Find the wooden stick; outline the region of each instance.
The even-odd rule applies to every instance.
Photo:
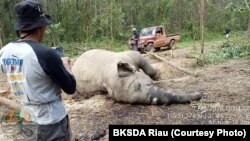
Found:
[[[166,79],[168,80],[165,79],[154,81],[153,84],[163,83],[167,83],[174,82],[175,83],[185,81],[191,78],[189,77],[191,76],[187,76],[183,77],[174,79]]]
[[[193,76],[197,77],[198,76],[194,73],[190,71],[183,68],[179,67],[175,65],[163,58],[153,53],[148,52],[146,53],[154,57],[159,60],[164,62],[170,66],[180,71]]]
[[[17,109],[22,111],[21,112],[23,116],[23,118],[27,121],[31,121],[33,120],[32,117],[31,113],[18,102],[16,102],[6,98],[0,96],[0,104],[3,104],[15,110]]]
[[[8,107],[18,109],[16,108],[21,108],[21,104],[17,102],[11,100],[0,96],[0,104],[2,104],[8,106]]]

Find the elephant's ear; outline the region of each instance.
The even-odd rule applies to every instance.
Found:
[[[136,70],[134,66],[128,63],[120,61],[120,62],[117,63],[118,76],[121,77],[126,77],[134,73]]]

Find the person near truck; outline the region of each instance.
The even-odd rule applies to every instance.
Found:
[[[228,39],[230,35],[231,31],[232,30],[228,27],[226,27],[225,30],[225,38]]]
[[[136,28],[134,26],[132,29],[132,34],[130,40],[131,45],[133,50],[138,51],[139,39],[139,33],[138,33]]]
[[[16,26],[16,30],[20,40],[10,42],[0,50],[0,66],[3,73],[7,75],[8,81],[10,85],[12,93],[16,96],[16,98],[28,112],[33,114],[35,118],[35,122],[37,125],[33,135],[26,139],[28,140],[35,141],[50,141],[54,140],[67,141],[71,141],[71,135],[68,114],[61,96],[62,90],[68,94],[73,94],[76,89],[76,82],[75,78],[71,73],[68,63],[57,55],[55,50],[45,46],[42,43],[45,33],[46,27],[52,23],[52,19],[49,15],[45,15],[41,4],[34,0],[25,0],[15,5],[15,10],[17,19]]]

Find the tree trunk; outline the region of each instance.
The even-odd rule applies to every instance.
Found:
[[[3,37],[2,34],[3,36],[2,32],[3,34],[2,24],[0,20],[0,50],[3,46]]]
[[[50,46],[55,47],[57,46],[55,39],[55,37],[51,28],[50,36],[52,41],[52,45]]]
[[[110,22],[110,27],[111,39],[112,43],[114,39],[112,38],[114,38],[113,31],[113,1],[111,1],[111,6],[110,4],[111,8],[110,7],[111,15],[110,19],[111,17]]]
[[[248,26],[247,37],[249,43],[250,41],[250,17],[249,15],[249,21]],[[249,11],[249,13],[250,13],[250,12]]]
[[[201,0],[200,7],[200,32],[201,36],[200,34],[201,38],[201,54],[205,53],[204,52],[204,0]]]
[[[0,26],[0,49],[3,47],[2,34],[1,24]]]
[[[248,18],[249,21],[248,26],[247,37],[249,43],[250,37],[250,17],[249,15],[249,20]],[[248,0],[244,0],[248,9],[248,11],[250,16],[250,9],[249,5],[247,1]]]

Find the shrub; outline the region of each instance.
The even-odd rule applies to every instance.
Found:
[[[193,53],[193,57],[194,57],[198,60],[202,60],[203,64],[216,64],[225,61],[229,59],[244,58],[250,59],[250,45],[245,43],[236,43],[231,41],[227,41],[225,42],[219,46],[213,51],[209,53],[202,55],[197,55],[197,53]]]

